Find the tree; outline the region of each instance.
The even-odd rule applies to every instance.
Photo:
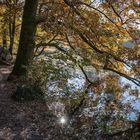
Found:
[[[36,17],[38,2],[38,0],[26,0],[25,3],[23,15],[21,31],[20,36],[18,51],[16,60],[12,73],[12,75],[20,76],[25,75],[26,71],[26,67],[30,64],[33,57],[33,55],[35,44],[35,35],[37,26],[36,21]]]
[[[56,2],[48,0],[42,0],[39,8],[39,14],[43,15],[43,18],[39,18],[38,22],[36,20],[36,16],[38,4],[38,1],[31,2],[27,1],[25,3],[21,33],[18,52],[15,65],[12,74],[19,76],[26,73],[26,68],[30,63],[33,57],[34,53],[35,41],[34,39],[37,26],[37,23],[41,22],[42,22],[40,29],[47,32],[45,33],[49,36],[58,36],[57,40],[61,38],[63,43],[67,43],[70,47],[74,46],[75,49],[82,48],[78,46],[82,46],[85,51],[89,51],[94,55],[93,59],[96,58],[94,62],[98,62],[98,67],[105,70],[112,71],[130,80],[136,84],[140,86],[140,82],[137,78],[129,77],[132,75],[127,75],[124,69],[125,65],[129,66],[132,72],[138,73],[135,68],[133,64],[130,63],[130,61],[136,59],[131,55],[137,52],[132,49],[128,51],[127,49],[123,47],[122,42],[126,39],[132,39],[132,33],[130,33],[132,29],[132,24],[128,23],[129,18],[125,18],[130,16],[124,13],[125,9],[127,12],[133,8],[129,1],[126,5],[123,1],[119,1],[119,4],[114,1],[105,1],[101,2],[98,7],[94,2],[89,0],[85,1],[77,1],[59,0],[59,2]],[[47,44],[48,47],[50,45],[44,41],[47,41],[43,39],[40,44]],[[124,25],[129,27],[131,24],[131,30],[127,29],[123,27]],[[117,7],[123,10],[117,12],[116,7]],[[119,12],[123,13],[122,16],[119,16]],[[94,64],[92,59],[92,66]],[[121,6],[123,3],[123,9]],[[91,58],[87,59],[91,61]],[[125,21],[121,20],[124,19]]]
[[[60,0],[57,2],[47,0],[42,2],[40,12],[46,19],[42,23],[40,27],[43,32],[45,31],[47,36],[57,36],[53,41],[59,44],[60,43],[67,44],[70,48],[75,49],[73,53],[77,53],[81,54],[82,58],[88,61],[92,66],[96,66],[96,68],[114,72],[130,80],[136,84],[136,85],[140,86],[140,81],[138,77],[138,73],[137,64],[133,61],[137,61],[139,59],[136,55],[138,47],[137,43],[134,45],[135,49],[131,48],[132,49],[125,48],[122,43],[128,40],[134,40],[135,41],[137,29],[133,25],[133,21],[136,21],[138,17],[138,14],[132,14],[129,11],[133,10],[133,5],[131,2],[121,1],[107,0],[100,2],[98,6],[96,5],[95,1],[88,0],[86,1],[82,0],[74,1],[64,0]],[[48,46],[52,46],[52,43],[46,43],[46,38],[42,37],[39,43],[41,47],[45,47],[40,51],[43,52],[44,48]],[[84,49],[85,54],[91,54],[85,57],[80,49]],[[125,68],[126,66],[129,67],[129,75]],[[137,76],[133,77],[134,72]],[[45,36],[44,32],[42,36]],[[55,47],[57,46],[53,44]]]
[[[4,1],[0,1],[0,5],[1,9],[0,11],[1,25],[1,32],[2,36],[1,34],[2,37],[5,31],[6,32],[5,36],[7,40],[6,39],[7,43],[6,49],[10,51],[9,52],[12,56],[13,52],[13,49],[16,48],[16,44],[14,43],[19,39],[17,39],[19,35],[18,35],[20,24],[20,18],[19,18],[21,15],[23,5],[23,1],[18,0],[14,1],[16,0],[2,0]]]
[[[21,10],[21,8],[22,2],[19,0],[14,1],[12,0],[8,0],[10,1],[6,1],[6,7],[8,15],[7,19],[9,32],[9,51],[11,55],[13,54],[13,50],[15,38],[16,30],[16,25],[17,19]]]

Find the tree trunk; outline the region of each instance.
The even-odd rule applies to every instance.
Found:
[[[15,35],[16,21],[15,23],[16,19],[16,17],[14,14],[12,21],[12,23],[9,23],[9,36],[10,40],[9,51],[12,56],[13,53],[13,48]]]
[[[23,15],[23,19],[22,24],[20,36],[19,46],[16,60],[15,65],[12,72],[12,75],[19,77],[25,75],[27,70],[26,71],[26,67],[31,63],[33,57],[35,42],[35,35],[37,26],[36,21],[36,16],[38,4],[38,0],[26,0],[25,3]]]
[[[2,37],[2,44],[3,48],[7,48],[7,44],[6,33],[6,29],[4,29]]]

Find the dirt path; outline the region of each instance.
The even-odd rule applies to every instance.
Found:
[[[20,103],[14,102],[11,98],[12,93],[16,90],[14,83],[8,82],[7,83],[6,79],[11,70],[11,67],[7,66],[0,66],[0,140],[66,140],[70,138],[68,138],[63,136],[63,134],[55,119],[57,119],[50,113],[49,113],[45,102],[33,101],[35,102],[25,103]]]

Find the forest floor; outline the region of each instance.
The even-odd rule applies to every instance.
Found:
[[[0,66],[0,140],[65,140],[70,139],[70,137],[64,136],[61,128],[63,127],[56,123],[56,117],[49,112],[46,103],[42,101],[34,101],[26,103],[20,103],[13,101],[11,97],[12,93],[16,90],[16,84],[12,82],[9,82],[6,80],[12,68],[11,66]]]

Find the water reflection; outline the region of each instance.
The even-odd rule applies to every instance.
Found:
[[[130,95],[129,90],[128,90],[123,93],[120,94],[122,94],[120,99],[118,99],[118,103],[119,102],[125,107],[126,104],[129,104],[129,109],[130,111],[128,111],[128,108],[124,108],[129,112],[125,115],[129,117],[127,118],[131,120],[136,120],[138,115],[137,115],[140,111],[140,96],[138,93],[138,97],[137,97],[134,95]],[[86,82],[86,79],[85,79],[83,74],[82,73],[78,68],[77,70],[73,71],[73,77],[69,78],[67,81],[68,89],[71,94],[76,92],[78,91],[80,92],[84,91],[85,86]],[[94,114],[97,111],[98,112],[102,112],[105,107],[106,103],[106,102],[113,101],[116,95],[113,94],[115,93],[104,93],[104,92],[98,95],[99,94],[95,93],[91,90],[89,90],[88,93],[88,95],[92,101],[94,101],[98,100],[97,106],[96,107],[96,111],[94,110]],[[56,95],[63,95],[63,89],[59,88],[57,84],[57,81],[55,81],[52,85],[52,82],[49,86],[49,92],[53,93]],[[102,72],[98,74],[95,72],[95,68],[94,70],[91,68],[86,68],[90,71],[87,71],[87,75],[93,79],[95,80],[95,78],[100,76],[101,77],[107,74],[107,73]],[[135,85],[135,84],[128,80],[122,77],[121,76],[120,81],[120,82],[123,87],[126,83],[131,85],[131,90],[133,89],[137,89],[139,93],[140,90],[140,88]],[[134,111],[136,112],[131,112],[132,110],[130,109],[136,110]],[[89,111],[87,111],[89,115]],[[85,112],[85,110],[83,111]],[[124,109],[123,111],[125,111]]]

